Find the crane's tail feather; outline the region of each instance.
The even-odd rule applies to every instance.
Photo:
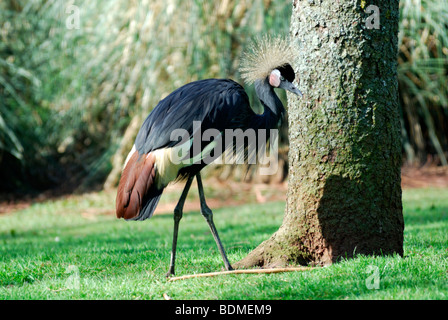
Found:
[[[127,220],[144,220],[151,217],[158,203],[164,189],[158,189],[155,183],[156,172],[155,163],[155,158],[153,154],[144,155],[139,155],[138,150],[134,152],[127,162],[121,176],[118,188],[116,203],[116,214],[118,218],[123,218]]]
[[[132,220],[136,220],[140,221],[145,220],[151,218],[159,202],[161,196],[163,192],[163,190],[155,189],[150,194],[149,199],[144,205],[139,215],[134,218],[130,219]]]

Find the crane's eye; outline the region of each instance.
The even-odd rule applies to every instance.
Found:
[[[284,81],[285,79],[282,75],[280,78],[281,81]]]

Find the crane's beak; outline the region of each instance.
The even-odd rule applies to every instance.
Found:
[[[282,86],[284,89],[289,91],[301,97],[303,97],[303,95],[301,91],[291,82],[285,82],[283,86]]]
[[[294,88],[287,90],[295,94],[301,96],[299,97],[303,97],[303,95],[301,91],[296,87],[294,85]]]

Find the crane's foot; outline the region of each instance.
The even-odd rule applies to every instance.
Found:
[[[166,274],[165,277],[168,278],[169,278],[175,275],[174,271],[169,270]]]
[[[174,264],[170,264],[170,266],[168,272],[166,274],[166,278],[168,278],[175,275],[175,268]]]

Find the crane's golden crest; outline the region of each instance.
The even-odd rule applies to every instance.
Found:
[[[284,37],[274,37],[266,36],[264,37],[253,41],[248,50],[243,54],[239,70],[243,79],[246,83],[251,84],[258,79],[264,79],[275,69],[284,66],[288,64],[292,64],[295,59],[297,54],[297,50],[292,43],[291,39]]]

